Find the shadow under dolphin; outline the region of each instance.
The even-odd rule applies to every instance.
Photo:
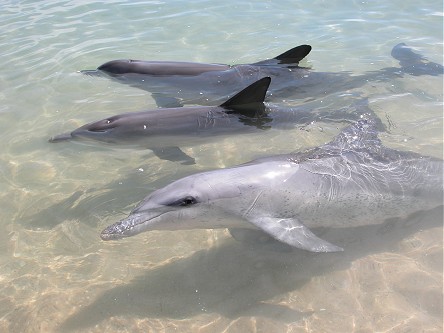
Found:
[[[268,301],[274,297],[300,289],[314,277],[349,268],[353,261],[377,253],[396,251],[398,242],[422,230],[442,226],[443,211],[441,206],[429,211],[418,212],[405,219],[390,219],[381,224],[339,229],[330,229],[320,228],[317,232],[334,241],[343,242],[347,251],[339,253],[319,254],[296,250],[288,252],[272,251],[263,248],[261,244],[246,244],[227,239],[222,245],[199,251],[188,257],[180,259],[149,271],[124,285],[113,287],[99,295],[96,299],[67,318],[59,327],[60,331],[80,330],[97,325],[111,317],[120,316],[135,318],[150,318],[179,319],[189,318],[204,313],[217,313],[224,317],[234,319],[244,316],[258,316],[285,323],[296,322],[313,314],[313,310],[295,309]]]

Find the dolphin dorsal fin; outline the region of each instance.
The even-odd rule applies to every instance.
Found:
[[[281,54],[274,58],[275,59],[279,60],[279,63],[283,64],[298,63],[307,56],[310,52],[312,48],[310,45],[301,45],[296,47],[295,47]]]
[[[257,62],[251,65],[263,66],[281,64],[291,64],[296,65],[309,54],[312,48],[310,45],[300,45],[289,50],[273,58]]]
[[[377,150],[379,151],[382,145],[381,141],[378,137],[378,122],[374,115],[366,113],[361,115],[361,118],[353,124],[344,129],[343,131],[330,142],[325,145],[320,147],[324,150],[331,151],[331,152],[349,150],[358,151],[364,149],[370,151]]]
[[[241,109],[259,104],[263,104],[265,97],[266,93],[271,82],[271,77],[265,77],[250,85],[232,97],[219,106],[228,109]]]

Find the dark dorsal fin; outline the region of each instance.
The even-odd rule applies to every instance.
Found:
[[[250,85],[219,106],[229,109],[239,109],[248,108],[248,106],[253,106],[258,104],[262,105],[265,99],[266,93],[271,82],[271,77],[265,77]]]
[[[300,45],[289,50],[271,59],[265,60],[252,64],[253,65],[261,66],[281,64],[291,64],[296,65],[311,52],[311,45]]]
[[[302,45],[295,47],[281,54],[274,58],[275,59],[279,60],[279,63],[283,64],[298,63],[309,54],[312,48],[310,45]]]

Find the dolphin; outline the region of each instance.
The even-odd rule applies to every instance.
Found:
[[[183,152],[180,147],[199,144],[217,139],[221,135],[250,133],[275,128],[290,129],[299,124],[306,124],[314,121],[325,120],[332,122],[355,121],[362,113],[371,112],[366,99],[358,101],[347,107],[333,111],[315,107],[310,104],[291,108],[263,103],[267,89],[270,83],[270,77],[265,77],[254,83],[217,107],[201,106],[158,109],[116,115],[84,125],[71,132],[54,136],[48,140],[53,143],[65,141],[79,141],[85,143],[92,143],[97,142],[115,147],[151,149],[157,157],[162,159],[181,162],[185,164],[194,164],[194,159]]]
[[[395,150],[383,146],[377,135],[377,123],[371,115],[362,115],[360,119],[345,129],[330,142],[324,145],[299,152],[259,159],[238,166],[194,174],[175,181],[151,193],[124,219],[105,228],[101,233],[102,240],[114,240],[152,230],[229,228],[233,230],[249,230],[262,232],[282,243],[297,248],[313,252],[341,252],[343,248],[319,237],[310,229],[319,227],[343,228],[383,223],[387,219],[395,217],[406,217],[419,211],[432,209],[443,205],[443,160],[414,153]]]
[[[86,124],[71,132],[54,136],[48,140],[53,143],[70,140],[94,142],[99,142],[123,146],[140,146],[150,149],[160,158],[175,161],[179,160],[187,164],[194,163],[193,159],[180,150],[179,145],[186,143],[200,142],[204,139],[227,133],[240,132],[245,132],[268,121],[263,102],[271,80],[268,76],[252,84],[217,107],[201,106],[159,109],[121,114],[113,116]]]
[[[101,65],[95,70],[80,70],[81,73],[91,76],[105,76],[117,81],[149,91],[159,107],[167,107],[181,106],[185,104],[193,104],[206,105],[217,100],[216,98],[224,99],[234,92],[264,77],[269,76],[275,79],[298,65],[298,63],[308,55],[312,49],[310,45],[299,45],[271,59],[261,61],[251,64],[228,65],[224,64],[212,64],[188,62],[160,61],[150,61],[126,59],[112,60]],[[277,80],[272,85],[273,91],[277,89],[282,90],[288,83],[286,79],[284,83]],[[212,93],[211,98],[207,98]]]
[[[100,66],[95,70],[82,70],[81,73],[93,76],[102,76],[149,91],[156,102],[158,106],[166,107],[181,106],[185,104],[194,104],[205,105],[221,101],[231,94],[256,81],[265,76],[273,78],[269,90],[269,96],[275,99],[294,97],[295,93],[298,99],[312,98],[359,87],[370,81],[384,81],[408,74],[417,76],[422,75],[443,75],[443,65],[428,61],[423,57],[415,52],[404,43],[400,43],[392,49],[391,55],[398,60],[401,67],[391,67],[358,75],[352,75],[348,72],[329,73],[313,71],[309,68],[299,66],[299,62],[305,58],[311,50],[311,45],[301,45],[287,51],[271,59],[249,64],[230,65],[183,62],[128,60],[112,60]]]

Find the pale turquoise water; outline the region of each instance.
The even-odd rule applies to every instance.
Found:
[[[262,133],[225,138],[204,145],[185,147],[185,151],[196,158],[197,165],[187,166],[157,159],[150,151],[103,149],[72,144],[52,145],[46,141],[51,136],[108,115],[157,107],[147,92],[109,81],[81,76],[77,70],[93,68],[110,59],[179,60],[235,64],[254,62],[276,55],[299,44],[309,43],[314,47],[304,64],[318,71],[362,73],[398,64],[389,54],[393,46],[403,41],[434,62],[443,63],[443,1],[335,1],[294,2],[198,1],[95,2],[71,1],[1,1],[0,28],[0,99],[0,227],[0,332],[50,332],[54,331],[117,332],[442,332],[442,212],[434,211],[381,227],[356,228],[328,232],[342,242],[345,253],[322,255],[299,252],[288,254],[261,252],[233,241],[226,231],[151,232],[117,242],[102,242],[98,236],[101,229],[127,215],[133,206],[152,190],[193,171],[236,165],[258,156],[287,152],[324,143],[339,132],[339,124],[316,123],[291,130],[272,130]],[[349,95],[368,97],[371,106],[390,128],[380,136],[388,146],[442,157],[443,95],[442,76],[407,76],[388,82],[371,82],[355,89],[317,100],[335,109],[347,105]],[[301,102],[289,99],[286,103],[295,105]]]

